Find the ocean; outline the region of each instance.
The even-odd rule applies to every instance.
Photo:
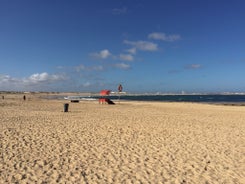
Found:
[[[245,95],[121,95],[120,100],[142,101],[149,101],[168,102],[191,102],[210,103],[244,103],[245,105]],[[84,100],[96,100],[102,96],[93,96],[89,97],[83,96],[78,96],[74,98],[71,99]],[[106,96],[106,98],[117,101],[119,100],[119,96],[115,95],[116,96],[108,95],[110,96]]]
[[[125,100],[147,101],[156,101],[175,102],[202,102],[219,103],[230,102],[235,103],[245,102],[245,95],[139,95],[137,96],[121,96],[120,99]],[[118,96],[111,96],[110,99],[118,99]]]

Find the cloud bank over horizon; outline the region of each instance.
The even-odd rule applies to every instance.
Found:
[[[55,86],[56,83],[62,82],[67,80],[67,78],[65,75],[57,74],[49,74],[46,72],[42,72],[44,73],[37,73],[33,74],[28,77],[21,78],[17,78],[7,75],[0,75],[0,82],[1,90],[4,91],[24,91],[29,90],[34,91],[38,90],[49,91],[50,86],[53,85]]]

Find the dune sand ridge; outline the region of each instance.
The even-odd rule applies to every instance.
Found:
[[[63,113],[63,105],[67,101],[59,100],[46,100],[36,99],[23,101],[14,99],[0,100],[0,136],[1,142],[0,183],[107,183],[241,183],[245,183],[245,142],[244,138],[245,124],[245,107],[223,106],[203,104],[187,103],[132,102],[124,102],[114,105],[100,105],[96,102],[69,103],[69,112]]]

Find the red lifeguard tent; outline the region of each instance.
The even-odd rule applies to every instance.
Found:
[[[102,104],[106,103],[109,104],[113,104],[115,103],[108,98],[106,98],[104,97],[109,95],[111,91],[109,90],[102,90],[101,89],[100,94],[102,97],[103,98],[99,98],[99,103]]]
[[[101,96],[105,96],[109,95],[111,91],[109,90],[101,90],[100,93]]]

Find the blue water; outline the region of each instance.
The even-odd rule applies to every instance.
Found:
[[[142,101],[150,101],[169,102],[192,102],[211,103],[244,103],[245,105],[245,95],[121,95],[120,100]],[[102,97],[100,96],[89,96],[91,97],[83,96],[69,96],[73,99],[80,100],[97,100]],[[119,100],[119,96],[112,96],[110,95],[105,97],[115,101]],[[59,96],[55,97],[53,96],[49,98],[52,99],[56,98],[60,99],[64,99],[64,96]]]
[[[156,101],[175,102],[198,102],[217,103],[226,103],[224,102],[231,103],[240,103],[245,102],[245,95],[137,95],[138,96],[134,95],[130,96],[120,96],[120,100],[124,100],[141,101]],[[117,96],[109,96],[108,98],[112,99],[113,100],[118,100],[119,97]]]

